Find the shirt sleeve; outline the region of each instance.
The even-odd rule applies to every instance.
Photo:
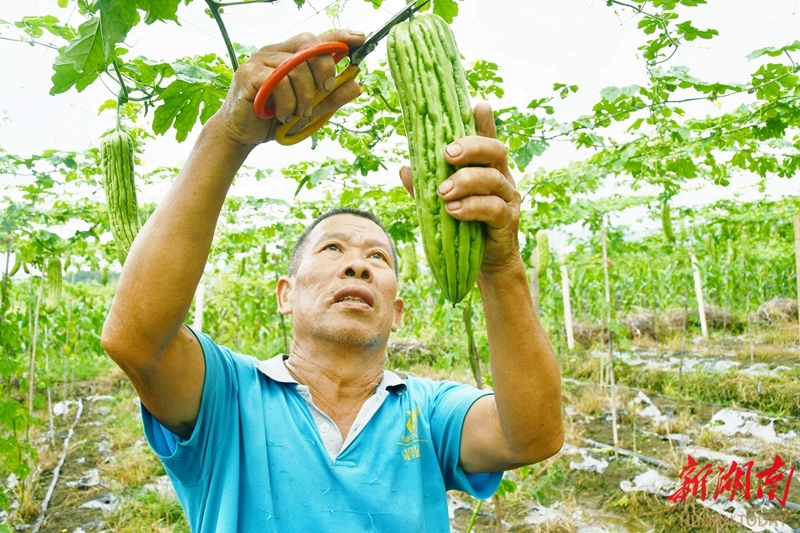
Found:
[[[431,431],[447,490],[458,490],[466,492],[480,499],[489,498],[497,490],[504,472],[466,473],[459,464],[462,432],[465,418],[470,408],[479,398],[494,393],[490,391],[480,390],[474,387],[450,381],[443,381],[438,383],[429,407],[432,411],[431,418]]]
[[[197,420],[191,436],[184,441],[159,423],[142,404],[141,411],[144,430],[147,441],[169,472],[185,485],[189,486],[198,484],[208,475],[215,452],[225,445],[226,436],[233,434],[236,418],[230,414],[237,412],[238,384],[236,367],[237,362],[230,350],[217,345],[205,334],[192,330],[200,343],[205,361],[205,372],[200,407]]]

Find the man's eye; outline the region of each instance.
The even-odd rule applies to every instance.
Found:
[[[329,244],[324,248],[327,250],[332,250],[337,251],[339,250],[339,246],[336,244]]]
[[[382,260],[386,260],[385,255],[379,252],[373,252],[372,255],[373,258]]]

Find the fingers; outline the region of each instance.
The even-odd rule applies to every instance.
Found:
[[[507,227],[513,221],[514,211],[513,206],[496,196],[471,196],[460,200],[453,201],[447,203],[447,211],[454,218],[464,221],[478,221],[485,222],[489,227],[498,229]]]
[[[502,174],[513,184],[514,180],[509,170],[506,146],[496,139],[480,136],[468,136],[460,139],[450,144],[445,150],[445,158],[447,162],[456,166],[480,166],[494,168]]]
[[[412,172],[410,166],[403,166],[400,170],[400,177],[403,184],[413,199],[415,197],[414,193],[413,186]]]
[[[491,195],[497,196],[507,203],[513,201],[516,190],[512,182],[496,169],[484,167],[466,167],[460,169],[449,178],[440,184],[438,190],[439,196],[446,201],[455,201],[472,195],[481,196]]]
[[[325,95],[341,90],[334,87],[337,71],[333,56],[329,54],[322,54],[310,58],[296,66],[274,88],[267,104],[275,105],[275,115],[282,122],[287,123],[296,117],[302,120],[311,118],[320,114],[314,112],[314,99],[317,92]],[[298,35],[282,43],[263,47],[245,64],[248,68],[241,74],[237,71],[237,77],[247,76],[249,88],[248,93],[255,94],[272,71],[293,54],[322,42],[343,42],[351,47],[361,44],[365,38],[363,33],[350,30],[339,30],[318,36],[308,33]],[[349,87],[341,93],[353,95],[354,87]],[[349,101],[338,97],[339,106]]]
[[[485,222],[492,227],[504,227],[511,219],[511,210],[517,208],[520,202],[520,195],[514,186],[512,181],[495,169],[483,167],[468,167],[459,170],[439,186],[438,191],[439,196],[446,202],[448,213],[460,220],[479,220]]]
[[[476,220],[486,222],[490,227],[499,228],[504,227],[513,221],[513,213],[518,212],[521,199],[520,194],[515,187],[513,181],[496,169],[489,167],[465,167],[460,169],[449,178],[441,183],[437,191],[440,198],[445,201],[447,210],[454,218],[467,221]],[[403,184],[409,192],[414,197],[411,167],[405,166],[400,169],[400,177]]]
[[[343,84],[326,98],[321,101],[315,106],[313,106],[311,116],[307,118],[303,118],[293,125],[288,133],[291,135],[302,129],[310,122],[322,116],[337,110],[341,107],[359,96],[362,91],[362,86],[357,82],[353,80],[349,80]]]
[[[497,137],[496,126],[493,113],[489,104],[484,102],[477,105],[474,110],[474,115],[476,123],[477,135],[494,139]]]
[[[358,45],[363,44],[366,38],[365,34],[359,31],[347,29],[340,29],[335,31],[322,34],[318,37],[320,41],[329,42],[339,41],[347,43],[351,48]]]

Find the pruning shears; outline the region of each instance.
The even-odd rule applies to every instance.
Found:
[[[319,43],[299,51],[286,59],[267,77],[258,92],[254,101],[254,111],[260,118],[269,119],[275,116],[275,106],[266,104],[277,84],[295,68],[311,58],[330,53],[337,64],[345,58],[349,58],[349,65],[336,76],[334,90],[353,78],[360,72],[359,65],[377,46],[380,41],[389,34],[392,27],[410,18],[431,0],[413,0],[377,31],[373,33],[361,45],[351,49],[349,45],[339,41]],[[274,134],[275,140],[281,145],[292,145],[304,140],[322,127],[333,116],[335,110],[315,119],[300,130],[291,135],[287,132],[301,119],[296,116],[290,121],[277,127]],[[314,107],[324,100],[329,94],[316,92],[313,102]]]

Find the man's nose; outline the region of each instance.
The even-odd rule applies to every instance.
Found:
[[[343,269],[343,273],[344,277],[357,277],[369,281],[372,277],[370,269],[366,262],[362,259],[357,259],[349,262]]]

